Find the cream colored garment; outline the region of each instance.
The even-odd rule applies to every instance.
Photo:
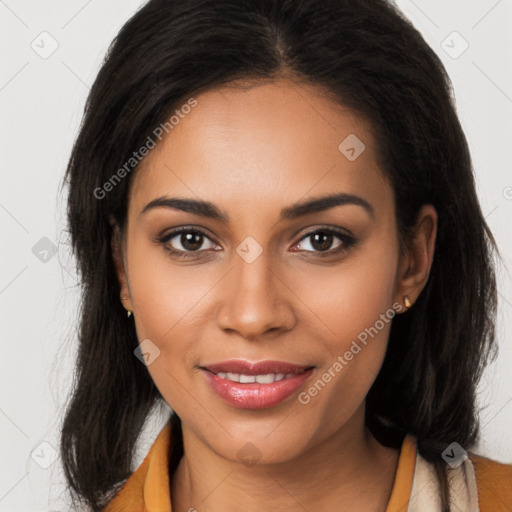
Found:
[[[417,452],[412,488],[407,512],[441,512],[441,505],[439,485],[433,465],[427,461]],[[448,476],[450,484],[450,489],[451,507],[454,512],[480,512],[478,502],[478,498],[476,478],[473,464],[469,458],[466,458],[464,462],[457,468],[452,468],[448,467]]]

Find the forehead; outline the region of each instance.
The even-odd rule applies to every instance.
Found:
[[[371,126],[354,112],[327,100],[316,87],[286,81],[255,83],[247,87],[227,86],[205,92],[194,98],[197,104],[178,113],[168,134],[143,160],[133,180],[129,209],[139,213],[150,200],[163,195],[196,197],[224,205],[235,212],[252,211],[265,205],[275,205],[277,209],[306,197],[338,192],[357,194],[374,203],[389,203],[393,194],[377,162]]]

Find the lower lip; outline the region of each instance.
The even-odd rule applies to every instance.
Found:
[[[202,372],[214,392],[232,406],[239,408],[252,409],[260,409],[272,407],[280,403],[297,391],[313,373],[313,369],[310,369],[300,374],[272,383],[267,384],[253,383],[240,383],[231,381],[220,377],[212,372],[203,369]]]

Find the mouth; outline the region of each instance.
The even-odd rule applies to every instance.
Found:
[[[314,366],[301,365],[280,361],[265,361],[254,363],[243,360],[231,360],[199,367],[200,368],[212,390],[220,397],[231,405],[239,408],[260,409],[275,406],[283,401],[299,389],[309,377],[313,374]]]

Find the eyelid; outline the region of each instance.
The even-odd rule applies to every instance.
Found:
[[[206,238],[215,243],[216,243],[208,232],[202,228],[197,227],[193,226],[182,226],[172,230],[168,233],[164,235],[159,235],[153,240],[157,243],[167,243],[174,238],[179,235],[183,233],[187,233],[191,232],[198,233],[202,235]],[[178,252],[183,252],[192,253],[195,251],[175,251]]]
[[[339,238],[342,242],[341,249],[338,248],[325,251],[300,251],[302,252],[320,255],[335,255],[352,245],[357,241],[348,229],[327,225],[320,225],[312,228],[301,236],[297,241],[293,243],[292,248],[300,243],[305,239],[319,232],[325,232]],[[206,231],[202,228],[188,225],[176,228],[164,235],[156,237],[155,242],[165,244],[182,233],[194,232],[202,235],[214,243],[218,245]],[[167,250],[173,254],[186,255],[183,257],[194,257],[195,254],[200,254],[207,250],[193,251],[185,251],[177,249]]]
[[[319,231],[329,232],[335,234],[339,236],[343,236],[347,238],[354,238],[354,236],[348,229],[330,225],[318,225],[311,228],[310,227],[306,228],[307,230],[299,239],[298,241],[302,240],[307,237]]]
[[[298,241],[293,244],[293,247],[295,247],[313,235],[320,232],[329,234],[339,239],[341,243],[338,247],[324,251],[315,251],[305,250],[299,251],[306,253],[322,257],[333,256],[340,254],[348,249],[356,243],[356,239],[347,229],[326,225],[322,226],[318,226],[308,231],[301,236]]]

